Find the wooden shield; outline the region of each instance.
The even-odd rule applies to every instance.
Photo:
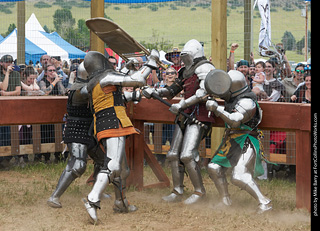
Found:
[[[115,23],[105,18],[97,17],[98,18],[93,18],[86,20],[86,24],[88,28],[92,31],[102,40],[115,52],[122,58],[127,62],[129,57],[143,56],[144,55],[149,56],[150,52],[143,46],[127,33]],[[159,60],[158,64],[163,67],[164,67]]]

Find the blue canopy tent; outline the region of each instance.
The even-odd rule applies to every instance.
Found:
[[[78,58],[83,59],[85,56],[87,54],[74,46],[67,42],[62,38],[60,36],[57,32],[49,33],[51,34],[44,32],[40,31],[40,33],[64,50],[68,53],[69,57],[67,58],[71,59],[75,59]]]
[[[28,65],[31,60],[33,64],[36,64],[37,61],[40,61],[41,56],[45,54],[47,54],[47,52],[46,52],[36,45],[26,38],[25,39],[25,61]]]

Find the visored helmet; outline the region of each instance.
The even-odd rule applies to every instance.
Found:
[[[180,56],[181,56],[181,59],[184,63],[186,68],[189,69],[192,65],[195,58],[203,57],[204,56],[204,52],[203,47],[200,43],[200,42],[194,39],[190,40],[184,45],[183,51],[182,49]]]

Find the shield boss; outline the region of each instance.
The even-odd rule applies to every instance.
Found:
[[[205,88],[208,93],[220,98],[224,96],[229,92],[231,85],[231,79],[227,73],[225,71],[217,69],[213,69],[215,70],[211,70],[207,75],[204,82]]]

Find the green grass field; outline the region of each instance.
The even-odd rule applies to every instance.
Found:
[[[193,38],[203,42],[205,50],[206,56],[209,57],[211,52],[211,8],[193,7],[197,10],[191,10],[191,7],[177,6],[178,10],[172,10],[169,3],[161,4],[157,11],[151,11],[148,7],[136,8],[129,8],[129,4],[111,4],[105,8],[105,14],[118,24],[138,41],[152,41],[152,35],[155,31],[159,39],[169,40],[175,46],[182,48],[184,43]],[[303,38],[305,31],[305,19],[299,15],[302,13],[297,9],[294,11],[285,11],[280,8],[275,8],[276,12],[271,12],[272,32],[272,43],[279,43],[285,31],[290,31],[298,42]],[[243,7],[238,7],[234,9],[228,9],[228,36],[227,40],[228,47],[234,42],[238,42],[240,46],[235,54],[236,60],[243,58],[243,47],[244,43],[243,32],[243,22],[244,20]],[[56,10],[61,7],[54,5],[50,8],[39,9],[34,7],[32,2],[28,1],[26,5],[26,21],[32,13],[35,13],[42,26],[46,25],[50,30],[54,30],[52,16]],[[5,33],[11,23],[16,23],[17,19],[16,14],[16,5],[12,10],[13,14],[5,14],[0,11],[0,18],[2,23],[0,25],[0,33]],[[259,58],[258,53],[258,35],[260,27],[260,17],[258,11],[254,11],[253,38],[253,51],[256,58]],[[76,20],[90,18],[90,8],[84,8],[72,7],[71,11],[73,16]],[[288,51],[287,55],[290,61],[303,61],[304,55],[299,55],[294,51]]]

